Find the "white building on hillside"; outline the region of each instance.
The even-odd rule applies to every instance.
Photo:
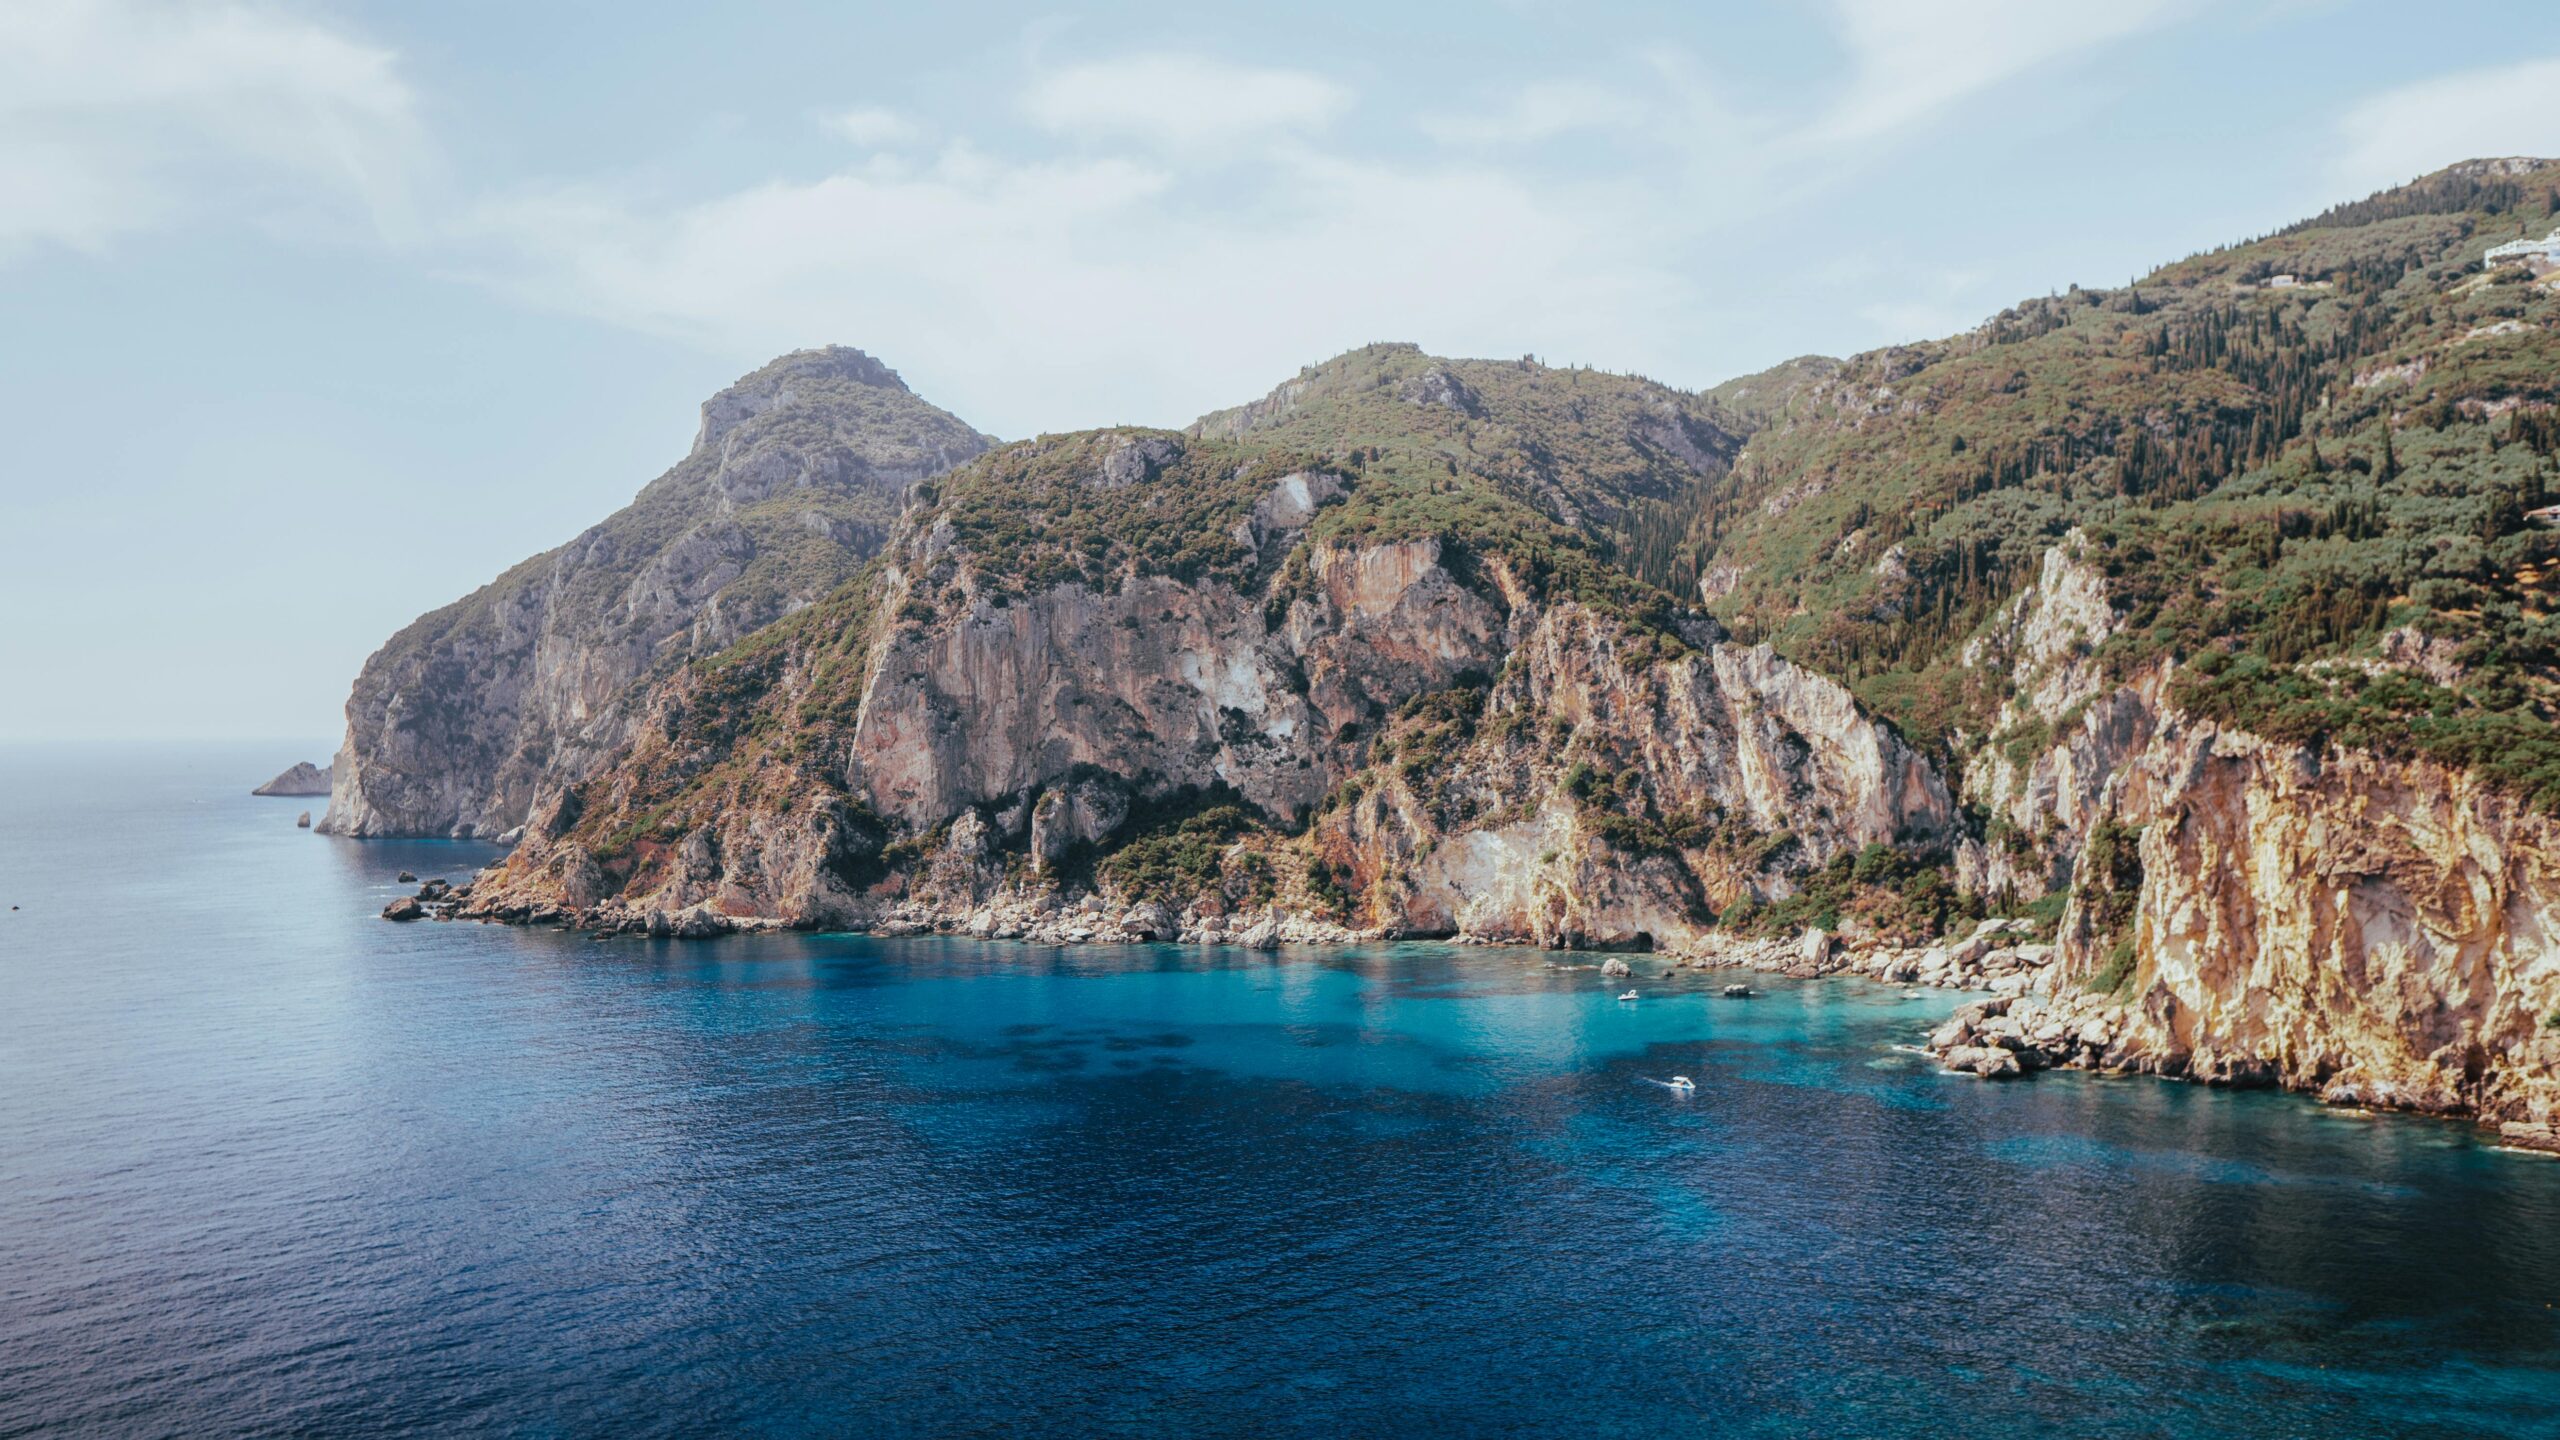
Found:
[[[2507,263],[2523,262],[2538,268],[2560,265],[2560,228],[2556,228],[2541,240],[2520,239],[2491,248],[2484,255],[2484,268],[2494,268]]]

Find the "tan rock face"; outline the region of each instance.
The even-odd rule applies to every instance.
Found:
[[[2436,765],[2389,762],[2358,752],[2308,753],[2174,716],[2124,774],[2116,814],[2142,826],[2134,1009],[2136,1045],[2144,1064],[2216,1078],[2266,1078],[2345,1100],[2548,1122],[2560,1100],[2560,1034],[2548,1022],[2560,1005],[2560,829]],[[2067,959],[2086,972],[2095,961],[2066,944]]]
[[[1526,631],[1489,697],[1480,736],[1438,775],[1394,773],[1320,828],[1320,845],[1347,865],[1371,898],[1373,923],[1411,931],[1571,945],[1688,945],[1701,940],[1714,912],[1742,897],[1786,893],[1783,876],[1723,868],[1713,846],[1676,844],[1635,855],[1603,838],[1613,815],[1711,816],[1737,832],[1788,834],[1810,862],[1873,842],[1943,843],[1954,834],[1954,804],[1942,779],[1833,682],[1783,661],[1766,648],[1716,643],[1674,659],[1629,660],[1623,627],[1570,602],[1525,620]],[[1606,775],[1606,801],[1587,792]]]
[[[846,765],[878,812],[926,828],[964,808],[1029,797],[1082,767],[1107,771],[1155,792],[1226,785],[1274,816],[1299,817],[1359,760],[1360,748],[1334,739],[1413,693],[1446,684],[1461,671],[1498,666],[1504,620],[1492,603],[1457,584],[1440,564],[1437,542],[1314,552],[1315,594],[1295,599],[1275,630],[1261,601],[1217,584],[1138,576],[1107,595],[1071,583],[1009,605],[977,600],[951,622],[899,635],[877,660]]]
[[[2087,888],[2076,891],[2064,921],[2059,971],[2076,982],[2102,972],[2128,938],[2134,967],[2121,986],[2121,1031],[2069,1063],[2120,1065],[2216,1080],[2285,1084],[2337,1100],[2549,1122],[2560,1085],[2560,845],[2552,823],[2446,769],[2343,750],[2304,752],[2184,716],[2169,701],[2171,671],[2157,666],[2112,687],[2087,656],[2115,626],[2101,576],[2072,560],[2069,540],[2049,552],[2038,581],[1968,653],[1967,662],[2007,670],[2015,694],[2000,727],[2047,726],[2046,740],[2021,763],[1995,738],[1977,750],[1965,772],[1966,795],[2008,823],[2007,846],[1968,845],[1960,872],[1978,890],[2090,884],[2077,871],[2085,842],[2101,825],[2138,827],[2139,881],[2127,934],[2099,934]],[[2388,636],[2384,661],[2419,668],[2437,658]]]
[[[540,797],[588,775],[626,741],[643,707],[635,683],[668,656],[711,653],[831,590],[883,544],[907,486],[984,451],[986,438],[909,393],[894,373],[862,352],[835,347],[786,356],[705,402],[694,451],[620,512],[559,549],[524,563],[470,597],[419,619],[368,660],[354,687],[323,829],[344,835],[497,835],[525,822]]]
[[[2029,900],[2069,883],[2083,838],[2097,819],[2110,782],[2124,762],[2148,741],[2165,689],[2161,672],[2149,672],[2127,685],[2110,685],[2093,652],[2120,628],[2102,575],[2078,558],[2082,540],[2077,531],[2046,552],[2036,582],[2011,601],[2001,617],[1965,648],[1966,665],[2001,673],[2011,694],[1989,741],[1976,749],[1963,770],[1963,796],[2004,822],[2001,843],[1966,846],[1959,873],[1970,889],[1989,894],[2011,892]],[[2046,737],[2021,763],[2008,739],[2030,730]]]
[[[1284,825],[1314,822],[1298,846],[1350,876],[1354,927],[1616,946],[1674,945],[1699,936],[1723,904],[1787,893],[1787,872],[1872,842],[1951,843],[1958,818],[1945,780],[1835,684],[1759,648],[1718,643],[1703,620],[1691,646],[1568,601],[1542,607],[1500,561],[1472,560],[1462,581],[1436,539],[1315,545],[1298,538],[1334,483],[1294,474],[1277,481],[1246,517],[1256,547],[1302,546],[1302,580],[1266,593],[1240,594],[1221,581],[1127,576],[1108,594],[1074,582],[1000,600],[941,526],[924,525],[881,584],[879,609],[903,614],[921,584],[941,598],[932,622],[884,628],[842,750],[843,790],[888,830],[937,840],[906,892],[938,913],[975,914],[999,898],[1010,852],[1037,878],[1079,846],[1108,842],[1134,805],[1222,787]],[[851,809],[825,821],[821,796],[741,796],[680,839],[643,839],[616,894],[587,899],[584,867],[544,858],[576,817],[555,816],[481,893],[483,908],[674,913],[707,906],[733,918],[867,924],[890,898],[865,889],[878,843]],[[1424,771],[1372,763],[1411,701],[1451,693],[1473,738]],[[1737,865],[1696,826],[1648,853],[1630,854],[1607,831],[1648,817],[1696,817],[1732,836],[1790,835],[1770,869]],[[665,686],[630,766],[685,762],[650,737],[679,735],[691,697],[681,679]],[[1329,917],[1272,911],[1272,930],[1311,933]],[[1363,774],[1361,798],[1319,814],[1327,795]],[[796,706],[788,674],[770,704],[780,714]]]
[[[2438,767],[2278,746],[2179,713],[2165,667],[2111,679],[2090,655],[2115,623],[2102,582],[2061,547],[1971,659],[2001,672],[2017,697],[2002,727],[2040,725],[2036,746],[1977,745],[1967,793],[2027,841],[1998,848],[1968,832],[1946,779],[1835,682],[1690,619],[1678,638],[1566,598],[1543,603],[1499,561],[1449,555],[1436,539],[1317,543],[1306,538],[1329,484],[1290,475],[1235,518],[1268,583],[1124,575],[1108,592],[1070,581],[1023,595],[984,583],[946,526],[925,525],[880,584],[871,646],[862,656],[859,707],[807,735],[839,747],[823,785],[740,787],[600,863],[562,808],[471,899],[480,914],[560,914],[684,935],[736,925],[824,923],[1066,938],[1177,934],[1270,942],[1420,933],[1564,946],[1768,953],[1744,962],[1983,988],[2015,1005],[1940,1043],[1978,1073],[2081,1064],[2296,1086],[2342,1100],[2484,1114],[2539,1128],[2560,1115],[2560,839],[2551,823]],[[1712,917],[1745,897],[1774,900],[1822,861],[1876,843],[1959,854],[1961,874],[1979,889],[2071,887],[2056,951],[1998,920],[1890,955],[1852,934],[1745,943],[1712,928]],[[1281,823],[1259,852],[1288,871],[1273,888],[1140,903],[1057,888],[1060,863],[1110,848],[1144,806],[1219,786]],[[685,719],[704,681],[681,675],[660,687],[634,745],[581,801],[621,815],[652,771],[697,765]],[[797,725],[813,659],[791,655],[762,704],[778,724]]]

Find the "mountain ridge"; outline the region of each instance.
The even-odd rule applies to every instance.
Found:
[[[675,657],[641,688],[613,757],[533,802],[523,846],[475,884],[464,914],[687,935],[780,924],[1076,938],[1344,938],[1407,935],[1630,949],[1989,986],[2036,1018],[1946,1037],[1968,1069],[2077,1064],[2302,1087],[2338,1099],[2487,1115],[2551,1136],[2560,1094],[2560,640],[2552,578],[2560,573],[2560,277],[2486,252],[2560,214],[2560,164],[2462,166],[2118,286],[2022,302],[1963,335],[1833,360],[1808,356],[1697,394],[1603,372],[1363,346],[1178,431],[1122,427],[1015,442],[914,485],[878,556],[834,590],[724,649]]]

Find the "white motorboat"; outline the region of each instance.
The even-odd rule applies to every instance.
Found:
[[[1669,1088],[1685,1093],[1692,1093],[1697,1088],[1691,1078],[1684,1075],[1676,1075],[1667,1082]]]
[[[1640,996],[1638,991],[1631,989],[1616,997],[1622,1002],[1630,1002],[1638,1000]]]

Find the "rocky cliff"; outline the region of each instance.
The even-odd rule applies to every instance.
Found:
[[[558,549],[524,562],[469,597],[415,621],[368,660],[354,686],[323,829],[340,835],[501,835],[521,825],[540,796],[584,775],[626,738],[634,684],[672,656],[710,653],[834,589],[880,546],[911,484],[983,452],[987,438],[910,393],[895,373],[860,351],[834,347],[785,355],[705,402],[692,452],[622,510]]]
[[[2114,936],[2099,930],[2102,891],[2080,901],[2065,927],[2065,950],[2082,973],[2103,973],[2108,940],[2125,947],[2122,974],[2103,987],[2123,997],[2134,1016],[2120,1059],[2142,1068],[2212,1079],[2285,1083],[2341,1101],[2483,1115],[2549,1126],[2560,1112],[2560,828],[2458,773],[2345,748],[2283,745],[2173,711],[2119,779],[2109,818],[2133,840],[2138,882]]]
[[[1994,990],[1934,1042],[1962,1069],[1997,1075],[2068,1063],[2309,1089],[2338,1100],[2486,1114],[2552,1144],[2560,1007],[2552,846],[2560,789],[2560,288],[2482,257],[2560,198],[2560,165],[2457,168],[2113,289],[2034,300],[1950,340],[1788,366],[1700,395],[1611,374],[1368,346],[1181,431],[1103,430],[999,448],[921,485],[872,566],[735,644],[671,649],[561,784],[526,790],[527,842],[455,903],[467,914],[692,935],[786,923],[1081,938],[1308,939],[1417,934],[1690,954]]]
[[[2481,1115],[2547,1132],[2560,1109],[2560,825],[2469,773],[2342,743],[2282,743],[2189,711],[2174,666],[2156,661],[2113,684],[2095,654],[2124,624],[2077,534],[2047,553],[2037,579],[1967,649],[1968,664],[2006,668],[2012,699],[1966,773],[1965,795],[1993,818],[1988,840],[1967,845],[1964,869],[1974,887],[2064,898],[2056,968],[2019,1017],[2045,1018],[1987,1031],[1997,1012],[1951,1028],[1939,1046],[1970,1067],[1989,1047],[2027,1056],[2027,1066],[2074,1064],[2309,1090],[2333,1101]],[[2366,670],[2442,665],[2442,658],[2400,636]]]
[[[1103,897],[1113,909],[1158,907],[1167,934],[1240,911],[1315,929],[1643,948],[1695,941],[1722,908],[1789,895],[1797,875],[1869,845],[1950,846],[1957,812],[1943,779],[1838,685],[1688,615],[1669,630],[1534,575],[1520,557],[1432,535],[1394,538],[1325,525],[1389,480],[1161,434],[1109,432],[1047,441],[981,469],[1035,468],[1054,477],[1042,505],[1103,501],[1136,515],[1216,492],[1226,562],[1191,578],[1155,572],[1142,556],[1049,584],[1024,583],[1046,557],[999,553],[964,526],[971,489],[993,476],[965,471],[912,520],[857,606],[764,636],[757,656],[671,682],[630,758],[546,815],[517,856],[474,891],[480,913],[570,913],[586,924],[712,929],[739,922],[873,925],[892,915],[964,922],[992,903]]]
[[[326,796],[331,791],[331,777],[329,769],[306,762],[299,762],[253,790],[252,795],[270,797]]]

